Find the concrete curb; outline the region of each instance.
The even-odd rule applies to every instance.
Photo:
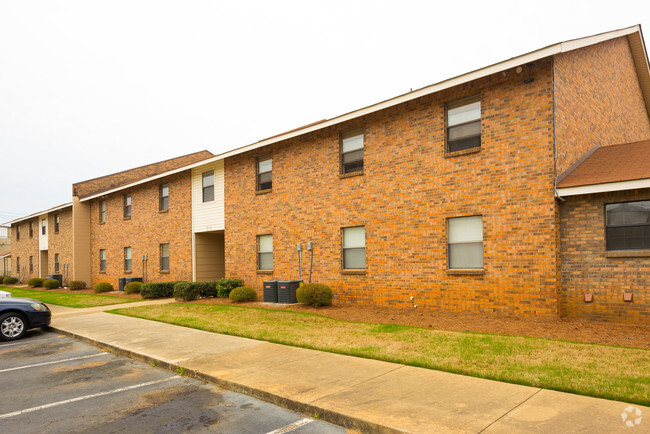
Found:
[[[51,326],[50,329],[62,334],[92,345],[103,350],[109,351],[118,355],[127,357],[159,367],[172,372],[184,371],[183,375],[213,384],[233,392],[241,393],[284,408],[293,411],[312,417],[316,414],[318,419],[332,423],[352,430],[385,434],[407,433],[407,431],[375,423],[333,411],[314,405],[301,402],[258,389],[242,385],[238,383],[173,364],[148,356],[128,350]]]

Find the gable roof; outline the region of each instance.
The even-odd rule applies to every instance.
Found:
[[[642,188],[650,187],[650,140],[600,147],[589,152],[584,160],[561,176],[557,186],[558,194],[565,196]]]
[[[59,205],[46,210],[41,211],[22,217],[13,220],[5,223],[2,225],[9,225],[32,219],[39,216],[64,209],[72,206],[72,202],[60,205]]]
[[[210,158],[214,156],[211,152],[204,150],[198,152],[154,163],[130,169],[104,176],[80,182],[73,184],[73,195],[82,198],[104,192],[158,175]]]

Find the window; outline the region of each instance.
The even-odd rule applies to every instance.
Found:
[[[214,171],[209,171],[202,174],[202,201],[205,202],[214,201]]]
[[[447,124],[447,151],[448,153],[481,147],[481,106],[480,101],[469,102],[465,101],[461,103],[453,103],[447,106],[446,112]]]
[[[101,200],[99,204],[99,222],[101,223],[105,223],[106,221],[106,202],[105,200]]]
[[[168,184],[162,184],[159,188],[159,210],[162,211],[168,210],[169,206],[169,188]]]
[[[606,250],[635,250],[650,249],[650,201],[633,202],[605,204],[606,220]]]
[[[447,221],[448,229],[448,269],[483,269],[483,231],[482,216],[471,216],[467,217],[449,218]]]
[[[29,270],[31,274],[33,271],[33,256],[30,256],[29,259]]]
[[[170,271],[169,244],[160,244],[160,270],[163,271]]]
[[[16,226],[16,239],[19,240],[20,240],[20,226],[18,223]]]
[[[55,228],[55,233],[59,233],[60,221],[59,215],[57,213],[54,218]]]
[[[46,235],[46,219],[42,219],[41,226],[41,231],[42,235]]]
[[[131,247],[125,247],[124,250],[124,270],[127,271],[132,271],[132,251]]]
[[[33,227],[33,222],[30,221],[29,224],[29,237],[32,238],[33,238],[34,234]]]
[[[106,260],[106,250],[104,249],[100,249],[99,252],[99,262],[100,270],[101,272],[105,272],[107,263]]]
[[[267,190],[272,189],[272,157],[264,157],[257,160],[257,191]]]
[[[366,269],[365,250],[365,226],[359,226],[357,227],[342,228],[343,265],[343,269]]]
[[[341,143],[341,173],[344,174],[363,171],[364,136],[358,132],[354,132],[342,136]]]
[[[16,269],[17,273],[20,273],[20,257],[16,257]]]
[[[257,237],[258,241],[258,270],[273,270],[273,235],[260,235]]]
[[[54,266],[55,272],[59,272],[60,267],[59,264],[59,255],[57,252],[55,255],[54,262]]]
[[[131,196],[132,195],[128,194],[124,196],[124,219],[131,218]]]

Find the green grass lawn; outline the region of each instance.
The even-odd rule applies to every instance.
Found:
[[[440,331],[399,325],[360,323],[341,321],[318,315],[247,307],[180,303],[176,304],[116,309],[113,313],[159,321],[208,331],[295,346],[416,366],[484,378],[646,405],[650,405],[650,351],[646,350],[534,338]]]
[[[61,293],[44,290],[37,290],[9,287],[0,286],[0,290],[11,292],[13,297],[29,298],[41,301],[45,303],[75,308],[83,308],[127,303],[141,300],[119,297],[103,295],[73,294]]]

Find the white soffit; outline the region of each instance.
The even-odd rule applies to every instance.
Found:
[[[637,189],[650,188],[650,179],[643,179],[637,180],[615,182],[582,186],[559,188],[557,188],[557,192],[560,197],[564,197],[587,194],[605,193],[608,192],[632,190]]]

